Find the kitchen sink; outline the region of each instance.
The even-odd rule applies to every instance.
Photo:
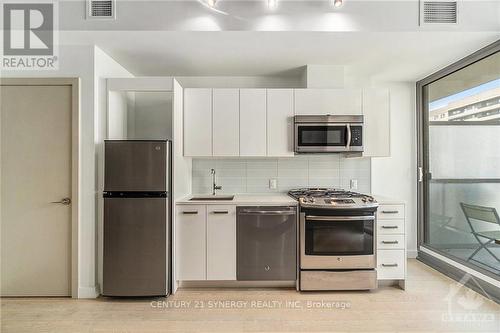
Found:
[[[210,200],[219,201],[230,201],[234,199],[234,195],[203,195],[199,196],[194,196],[189,200],[192,201],[212,201]]]

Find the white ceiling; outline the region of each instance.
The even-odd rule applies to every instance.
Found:
[[[376,80],[415,81],[463,57],[500,38],[499,32],[339,32],[257,32],[253,31],[223,32],[194,32],[142,31],[124,32],[102,31],[98,32],[65,32],[60,34],[61,44],[95,44],[136,75],[155,76],[165,75],[188,76],[231,76],[300,75],[300,68],[307,64],[342,65],[347,66],[347,72],[353,75],[368,76]]]
[[[333,8],[328,0],[279,0],[277,9],[272,11],[267,8],[265,0],[220,0],[216,12],[194,0],[174,0],[116,1],[116,20],[86,20],[81,1],[62,0],[59,9],[60,40],[62,44],[96,44],[136,75],[217,76],[300,76],[302,67],[307,64],[346,65],[346,73],[355,76],[369,76],[376,80],[416,80],[500,38],[500,0],[459,0],[459,24],[419,26],[419,0],[346,0],[342,9]]]

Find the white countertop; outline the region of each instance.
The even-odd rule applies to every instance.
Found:
[[[284,193],[276,193],[270,194],[267,193],[263,194],[236,194],[233,200],[201,200],[189,201],[194,195],[190,195],[186,197],[176,201],[177,204],[209,204],[230,205],[230,204],[242,206],[247,205],[273,206],[280,205],[297,205],[297,201],[290,197]]]
[[[380,195],[375,194],[371,194],[379,204],[384,204],[388,205],[392,204],[396,205],[397,204],[401,205],[402,204],[406,204],[406,202],[404,200],[400,199],[396,199]]]
[[[197,195],[190,195],[176,201],[177,204],[213,204],[226,205],[230,204],[242,206],[245,205],[259,205],[263,206],[286,205],[297,205],[297,201],[290,197],[285,193],[265,193],[261,194],[236,194],[233,200],[200,200],[190,201],[191,198]],[[395,199],[375,194],[371,194],[379,204],[405,204],[405,200]]]

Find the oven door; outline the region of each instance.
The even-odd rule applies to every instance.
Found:
[[[320,216],[306,215],[301,212],[300,221],[300,235],[301,247],[300,265],[301,269],[370,269],[375,268],[376,264],[375,249],[375,216]]]
[[[295,152],[330,152],[349,151],[350,149],[351,136],[350,125],[337,123],[333,124],[321,123],[295,123]]]

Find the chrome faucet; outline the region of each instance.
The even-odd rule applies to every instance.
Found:
[[[212,181],[212,195],[216,196],[216,191],[222,189],[222,186],[218,185],[216,185],[216,173],[215,169],[211,169]]]

